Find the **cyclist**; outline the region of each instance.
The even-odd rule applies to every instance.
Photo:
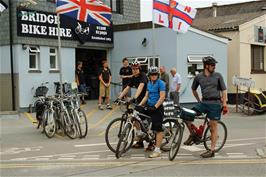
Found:
[[[145,96],[139,105],[144,106],[145,102],[146,104],[146,108],[147,112],[151,117],[152,122],[152,126],[151,130],[155,131],[156,133],[156,142],[154,151],[148,156],[151,158],[159,157],[161,154],[160,148],[163,138],[163,132],[162,125],[164,113],[163,105],[162,104],[165,98],[165,94],[166,88],[164,81],[160,80],[159,77],[159,70],[158,68],[153,66],[149,68],[148,76],[149,76],[150,81],[148,82],[147,91]]]
[[[214,157],[215,155],[214,149],[215,149],[217,138],[217,122],[221,117],[221,108],[223,108],[223,114],[227,113],[227,95],[226,86],[224,82],[223,78],[221,74],[215,71],[216,63],[218,63],[213,57],[209,56],[203,58],[204,71],[197,75],[194,79],[192,86],[192,90],[193,94],[199,103],[193,108],[193,109],[201,113],[206,113],[208,118],[211,119],[209,123],[211,135],[211,150],[205,152],[201,154],[201,157],[204,158]],[[190,137],[183,143],[186,145],[191,145],[194,140],[194,134],[191,128],[191,122],[187,121],[186,120],[186,124],[190,132]],[[200,86],[202,94],[202,100],[199,96],[197,90],[198,86]],[[220,104],[222,100],[222,105]]]
[[[144,97],[146,92],[147,87],[148,79],[145,73],[141,71],[141,66],[139,62],[137,60],[135,63],[134,61],[131,65],[133,76],[131,79],[130,83],[128,84],[119,96],[118,99],[122,99],[129,91],[131,87],[137,88],[137,90],[134,96],[133,97],[130,101],[130,102],[139,104]],[[144,146],[143,141],[140,139],[137,143],[132,146],[132,148],[143,148]],[[137,129],[137,133],[136,131],[137,136],[141,134],[140,126],[139,125],[135,125]]]

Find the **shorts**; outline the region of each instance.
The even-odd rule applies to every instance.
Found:
[[[124,96],[131,97],[131,88],[129,88],[129,90],[127,94]],[[122,88],[123,90],[122,91],[129,85],[127,84],[123,85]]]
[[[197,111],[201,113],[206,113],[208,118],[211,120],[217,120],[217,121],[221,119],[221,108],[222,108],[221,104],[217,103],[199,103],[193,107],[193,110]]]
[[[100,88],[99,86],[100,90],[100,96],[103,97],[110,97],[110,85],[109,87],[105,87],[103,83],[101,81],[100,83]]]
[[[78,91],[81,93],[86,93],[86,84],[80,84],[78,87]]]

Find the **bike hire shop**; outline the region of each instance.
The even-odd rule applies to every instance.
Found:
[[[19,73],[18,88],[19,101],[18,106],[21,108],[27,108],[32,103],[34,99],[33,97],[35,90],[40,84],[49,81],[46,85],[49,89],[48,95],[55,94],[54,83],[60,81],[58,54],[57,48],[58,44],[57,36],[58,32],[57,25],[57,17],[55,13],[24,9],[17,9],[17,35],[19,39],[23,39],[23,44],[14,45],[14,58],[17,71]],[[72,83],[75,79],[75,73],[76,63],[79,61],[83,61],[83,67],[86,78],[86,83],[88,87],[88,99],[97,99],[98,95],[98,71],[102,60],[109,59],[108,52],[113,46],[113,34],[112,27],[106,27],[87,24],[82,22],[78,22],[68,17],[60,16],[61,46],[61,61],[63,81],[64,82]]]

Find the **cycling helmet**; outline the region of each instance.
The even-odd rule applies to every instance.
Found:
[[[135,61],[131,63],[131,67],[134,68],[140,68],[140,63],[137,61]]]
[[[202,60],[203,64],[206,65],[214,64],[219,63],[211,56],[206,56],[208,57],[203,57]]]
[[[148,70],[148,75],[154,74],[158,74],[159,76],[159,71],[158,67],[154,66],[151,66]]]

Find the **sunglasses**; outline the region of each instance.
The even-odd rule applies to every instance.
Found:
[[[153,76],[157,75],[156,76],[159,74],[155,73],[151,73],[150,75]]]
[[[215,67],[216,65],[217,64],[212,64],[209,66]]]

